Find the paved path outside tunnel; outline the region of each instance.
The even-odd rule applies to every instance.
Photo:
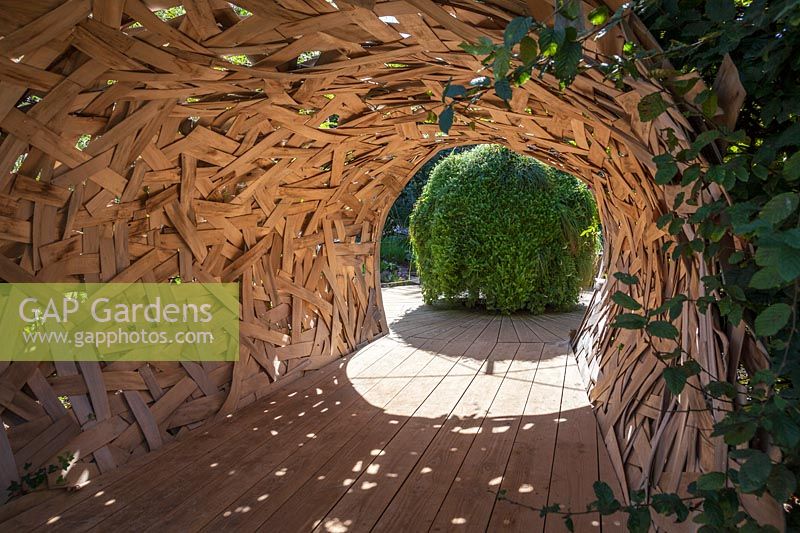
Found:
[[[574,359],[565,340],[580,322],[581,312],[503,317],[462,310],[446,310],[423,305],[417,286],[386,288],[382,294],[392,332],[351,356],[307,375],[207,429],[196,430],[177,443],[101,477],[78,492],[58,494],[11,517],[1,515],[0,530],[127,531],[217,531],[222,530],[280,532],[309,531],[527,531],[567,531],[557,515],[543,519],[531,508],[557,503],[582,511],[593,498],[592,483],[601,476],[619,491]],[[619,516],[601,518],[597,513],[574,517],[576,531],[622,531]]]

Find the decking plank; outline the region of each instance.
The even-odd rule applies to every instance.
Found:
[[[486,368],[482,358],[492,350],[489,344],[475,342],[465,353],[433,393],[420,407],[402,430],[362,472],[348,490],[323,519],[315,531],[332,531],[344,525],[351,531],[368,531],[377,521],[429,445],[443,430],[444,424],[479,371]],[[378,464],[377,470],[371,467]]]
[[[556,445],[548,499],[548,505],[561,504],[562,510],[585,511],[588,503],[595,499],[592,485],[599,477],[596,422],[588,403],[574,357],[570,356],[567,360]],[[599,513],[573,515],[573,520],[576,531],[600,531],[600,517]],[[558,515],[547,515],[545,522],[545,532],[562,533],[565,525]],[[582,473],[576,476],[576,472]]]
[[[486,529],[500,484],[503,478],[517,431],[524,418],[520,415],[523,411],[531,389],[543,347],[539,344],[521,344],[483,423],[446,497],[438,511],[431,531],[482,531]]]
[[[164,519],[177,529],[193,531],[205,526],[209,531],[224,528],[252,530],[284,502],[327,461],[345,453],[342,449],[355,433],[380,423],[376,419],[385,407],[397,398],[398,393],[407,394],[407,385],[417,383],[414,379],[436,356],[443,343],[431,340],[429,344],[418,349],[384,376],[369,390],[363,389],[361,382],[356,386],[370,401],[359,399],[329,422],[312,429],[313,437],[303,442],[302,448],[292,447],[286,453],[270,448],[236,461],[240,474],[235,477],[221,477],[220,482],[202,487],[165,515]],[[249,509],[246,513],[236,510]]]
[[[568,356],[563,348],[548,343],[543,349],[532,387],[522,414],[524,420],[516,436],[504,477],[499,487],[508,499],[500,499],[495,502],[488,529],[490,531],[515,531],[520,532],[541,531],[545,523],[537,512],[525,506],[540,508],[546,506],[556,440],[557,422],[561,405],[561,395]]]
[[[519,346],[517,343],[497,343],[481,370],[466,391],[453,412],[390,503],[372,531],[423,531],[430,527],[451,483],[455,477],[509,368]],[[499,319],[491,324],[497,323],[499,328]]]
[[[277,531],[284,528],[290,531],[308,531],[314,528],[350,487],[357,487],[370,496],[368,500],[373,501],[370,491],[377,486],[377,482],[358,479],[361,473],[371,469],[379,472],[384,463],[386,447],[405,427],[423,403],[429,399],[442,381],[456,366],[457,358],[436,356],[420,374],[413,383],[385,407],[386,413],[376,418],[370,426],[355,434],[342,449],[342,454],[331,460],[313,475],[296,493],[297,497],[285,503],[260,525],[259,531]],[[447,346],[448,353],[465,352],[469,345],[465,343]]]

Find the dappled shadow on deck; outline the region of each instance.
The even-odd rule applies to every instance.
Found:
[[[427,338],[400,327],[353,356],[310,374],[205,430],[197,431],[168,449],[141,457],[133,465],[103,476],[77,493],[56,495],[1,524],[4,531],[42,527],[49,530],[80,531],[92,528],[130,531],[167,530],[359,531],[564,530],[557,517],[542,518],[531,508],[559,502],[580,511],[592,498],[592,482],[599,477],[613,478],[573,357],[562,340],[551,342],[501,339],[502,318],[492,334],[493,316],[482,327],[447,328],[440,323],[451,315],[422,317],[440,332]],[[614,530],[620,521],[589,514],[575,518],[577,531]]]

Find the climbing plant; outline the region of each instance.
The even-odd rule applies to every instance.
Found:
[[[632,493],[630,506],[619,503],[605,483],[595,483],[596,500],[590,507],[604,515],[621,511],[627,513],[630,531],[648,531],[653,512],[673,517],[678,523],[691,518],[703,531],[774,530],[759,524],[741,508],[741,494],[770,494],[785,507],[788,527],[799,527],[797,490],[800,471],[800,335],[798,331],[798,298],[800,294],[800,126],[797,119],[800,106],[800,2],[793,0],[654,0],[629,2],[613,13],[604,5],[584,15],[577,0],[557,0],[553,21],[537,21],[529,17],[517,17],[508,24],[501,44],[485,39],[461,47],[482,59],[488,75],[474,79],[471,86],[446,85],[442,112],[437,116],[441,131],[448,132],[459,109],[468,117],[468,108],[490,90],[508,102],[515,88],[535,76],[552,75],[566,88],[582,70],[595,69],[626,91],[625,79],[640,77],[640,68],[684,102],[674,104],[671,97],[658,91],[643,97],[638,107],[641,121],[652,121],[675,105],[699,132],[688,147],[680,147],[671,129],[658,132],[668,140],[669,151],[655,157],[657,184],[681,186],[671,208],[657,223],[675,237],[662,250],[674,260],[693,255],[701,256],[718,273],[702,278],[706,295],[693,299],[681,294],[649,309],[622,291],[612,297],[625,311],[616,318],[614,327],[646,330],[650,338],[662,339],[652,351],[663,363],[663,378],[670,393],[678,396],[700,372],[708,375],[708,384],[701,389],[707,399],[727,404],[726,417],[714,425],[714,435],[722,438],[741,467],[705,474],[687,488],[689,495]],[[673,325],[688,301],[704,313],[714,305],[724,321],[734,326],[742,323],[768,357],[769,367],[756,371],[741,369],[738,385],[710,373],[683,351],[677,341],[681,332]],[[625,42],[623,53],[600,62],[588,60],[581,51],[588,40],[605,38],[610,28],[624,22],[632,13],[641,17],[662,48],[645,51]],[[747,94],[735,125],[720,119],[718,95],[711,87],[724,65],[737,76]],[[571,529],[573,511],[552,506],[540,512],[564,514],[565,524]],[[620,271],[614,275],[622,284],[637,285],[639,278]],[[721,187],[725,194],[710,202],[708,191]],[[742,388],[748,400],[739,407],[733,401]],[[694,231],[683,232],[688,223]],[[663,348],[674,340],[674,348]]]

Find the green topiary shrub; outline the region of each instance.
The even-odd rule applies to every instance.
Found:
[[[564,309],[576,304],[581,288],[591,282],[597,255],[599,232],[595,202],[589,189],[574,177],[497,145],[483,145],[442,160],[434,169],[411,216],[410,233],[413,249],[417,260],[424,299],[430,303],[440,298],[463,301],[470,306],[480,303],[505,313],[525,309],[539,314],[547,308]]]

